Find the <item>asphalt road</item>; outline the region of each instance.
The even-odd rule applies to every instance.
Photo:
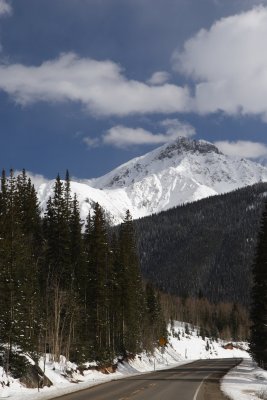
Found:
[[[57,398],[61,400],[220,400],[224,398],[219,388],[219,380],[227,371],[239,363],[242,359],[235,359],[200,360],[179,367],[131,377],[120,380],[108,382],[94,387]]]

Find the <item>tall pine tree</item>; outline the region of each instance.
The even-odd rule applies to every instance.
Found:
[[[86,232],[86,239],[88,243],[86,246],[87,250],[87,266],[88,270],[87,297],[86,295],[89,332],[89,345],[91,349],[91,356],[98,361],[110,359],[110,331],[109,314],[110,310],[109,305],[109,278],[110,274],[109,249],[107,226],[103,210],[97,202],[94,207],[94,212],[92,218],[88,220],[89,226],[87,223]]]
[[[121,329],[123,341],[123,351],[126,353],[131,353],[135,354],[141,350],[142,337],[142,321],[144,306],[144,299],[137,247],[134,228],[132,218],[130,212],[128,210],[120,229],[119,239],[120,245],[120,270],[118,274],[119,283],[121,287],[121,303],[120,307],[121,321]]]
[[[6,178],[4,170],[2,176],[0,202],[0,234],[1,238],[0,243],[0,333],[1,341],[7,344],[6,350],[6,368],[7,372],[12,361],[12,357],[14,346],[19,346],[25,351],[36,353],[38,345],[38,336],[39,328],[37,311],[38,307],[38,286],[37,282],[38,270],[38,259],[37,250],[35,246],[37,240],[36,235],[40,230],[40,217],[36,194],[31,182],[27,179],[25,171],[16,178],[13,171],[11,169],[9,178]]]
[[[250,352],[254,360],[265,369],[267,369],[267,201],[266,201],[261,223],[261,229],[258,237],[258,241],[255,260],[253,267],[253,286],[251,296],[252,301],[250,313],[251,323],[250,348]]]
[[[62,182],[59,175],[56,178],[53,197],[48,200],[46,212],[44,220],[44,230],[46,247],[45,250],[45,257],[42,274],[43,294],[46,300],[46,324],[47,338],[51,351],[54,355],[57,361],[62,353],[68,357],[70,352],[74,320],[74,316],[76,308],[74,303],[76,283],[75,280],[75,263],[71,253],[75,246],[74,241],[75,232],[74,222],[79,224],[77,210],[77,204],[75,205],[76,215],[72,215],[72,201],[70,191],[69,176],[67,172],[65,184]]]

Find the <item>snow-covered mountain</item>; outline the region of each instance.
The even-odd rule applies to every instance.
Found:
[[[128,208],[135,219],[165,210],[180,204],[195,201],[210,196],[223,193],[261,181],[267,181],[267,167],[245,159],[229,157],[223,154],[211,143],[202,140],[198,141],[185,138],[180,138],[173,142],[162,146],[140,157],[131,160],[99,178],[72,183],[72,191],[77,193],[81,206],[81,215],[84,219],[95,202],[99,202],[111,217],[114,224],[120,222],[125,214]],[[51,181],[40,185],[38,192],[42,207],[52,193],[54,183]]]

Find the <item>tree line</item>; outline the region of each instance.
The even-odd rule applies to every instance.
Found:
[[[133,354],[145,349],[152,350],[161,336],[166,337],[166,324],[163,314],[159,295],[152,285],[144,283],[141,277],[134,226],[129,211],[125,214],[125,219],[117,231],[111,230],[106,220],[104,210],[96,203],[84,224],[80,219],[79,204],[76,195],[72,196],[70,178],[67,171],[64,182],[57,175],[53,193],[47,203],[45,214],[41,216],[35,188],[24,170],[17,177],[11,169],[9,177],[3,170],[1,178],[0,206],[0,363],[7,372],[11,370],[16,348],[29,353],[36,361],[43,353],[49,353],[54,360],[59,360],[60,354],[78,363],[94,360],[101,364],[110,363],[115,357]]]
[[[248,310],[242,305],[235,303],[226,303],[222,302],[216,303],[211,303],[208,299],[201,296],[184,298],[174,296],[163,292],[161,295],[162,306],[166,320],[170,321],[171,325],[173,321],[183,321],[197,328],[200,336],[216,339],[220,338],[227,341],[247,341],[250,334],[250,322]]]
[[[164,311],[169,318],[184,321],[199,326],[201,335],[212,337],[219,337],[229,340],[248,340],[251,356],[260,366],[267,370],[267,204],[266,197],[267,183],[260,183],[228,193],[171,209],[161,213],[135,221],[138,237],[138,242],[142,271],[145,277],[167,294],[163,295]]]

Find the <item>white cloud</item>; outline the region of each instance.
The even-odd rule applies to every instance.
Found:
[[[125,116],[135,114],[161,113],[166,115],[176,113],[195,112],[201,114],[213,113],[221,110],[229,115],[241,115],[245,114],[259,116],[267,123],[267,53],[266,48],[267,26],[267,6],[258,6],[249,11],[221,19],[213,24],[209,30],[203,29],[185,43],[182,51],[176,51],[173,56],[174,68],[182,74],[189,77],[192,83],[192,92],[187,87],[168,83],[169,75],[166,71],[156,71],[147,82],[128,79],[120,66],[112,61],[98,61],[88,58],[82,58],[72,53],[62,54],[58,58],[44,62],[38,66],[28,66],[20,64],[0,64],[0,90],[5,91],[17,104],[26,105],[39,101],[52,102],[61,102],[68,101],[80,103],[89,113],[104,116]],[[6,1],[0,0],[0,11],[3,4],[10,6]]]
[[[249,11],[222,19],[213,24],[209,30],[203,29],[185,43],[183,51],[176,51],[173,57],[174,69],[192,78],[195,82],[195,97],[193,110],[200,113],[210,113],[221,110],[229,114],[247,114],[262,115],[266,120],[267,108],[267,53],[266,48],[267,26],[267,7],[259,6]]]
[[[0,18],[6,16],[10,16],[12,13],[12,8],[10,4],[7,0],[0,0]],[[2,44],[0,42],[0,52],[2,52],[3,48]]]
[[[170,79],[170,75],[168,72],[164,71],[158,71],[153,74],[147,82],[148,84],[153,85],[161,85],[165,83]]]
[[[248,158],[257,158],[265,156],[267,156],[267,147],[265,144],[256,142],[246,141],[218,141],[214,143],[219,149],[223,153],[230,156],[236,156]]]
[[[96,138],[89,137],[85,137],[84,136],[83,141],[88,147],[98,147],[99,143],[100,143],[99,138],[95,137]]]
[[[165,127],[166,129],[166,135],[174,139],[179,136],[188,137],[194,136],[196,133],[195,128],[191,125],[187,123],[181,121],[177,119],[165,119],[165,120],[161,122],[161,126]]]
[[[115,147],[124,148],[135,145],[156,144],[164,143],[166,140],[165,135],[158,134],[154,134],[142,128],[131,128],[120,125],[110,128],[107,133],[103,137],[103,143],[106,144],[112,145]]]
[[[123,116],[136,113],[142,114],[149,113],[172,113],[180,111],[186,111],[189,107],[189,96],[188,89],[174,85],[166,84],[159,86],[150,86],[140,81],[128,80],[123,74],[120,66],[111,61],[97,61],[87,58],[80,58],[72,53],[60,55],[57,59],[45,62],[38,66],[25,66],[20,64],[6,65],[0,65],[0,89],[8,93],[17,103],[25,105],[39,101],[56,102],[69,101],[80,102],[89,112],[105,116],[110,115]]]
[[[165,133],[161,133],[155,134],[149,131],[142,128],[131,128],[120,125],[115,126],[108,130],[107,133],[102,136],[102,142],[107,145],[111,145],[115,147],[121,148],[125,148],[136,145],[145,145],[162,144],[173,141],[179,137],[184,136],[191,136],[196,133],[194,129],[190,124],[183,123],[176,119],[170,119],[162,122],[161,125],[167,128]]]
[[[11,15],[12,13],[12,8],[9,2],[5,0],[0,0],[0,17],[6,15]]]

